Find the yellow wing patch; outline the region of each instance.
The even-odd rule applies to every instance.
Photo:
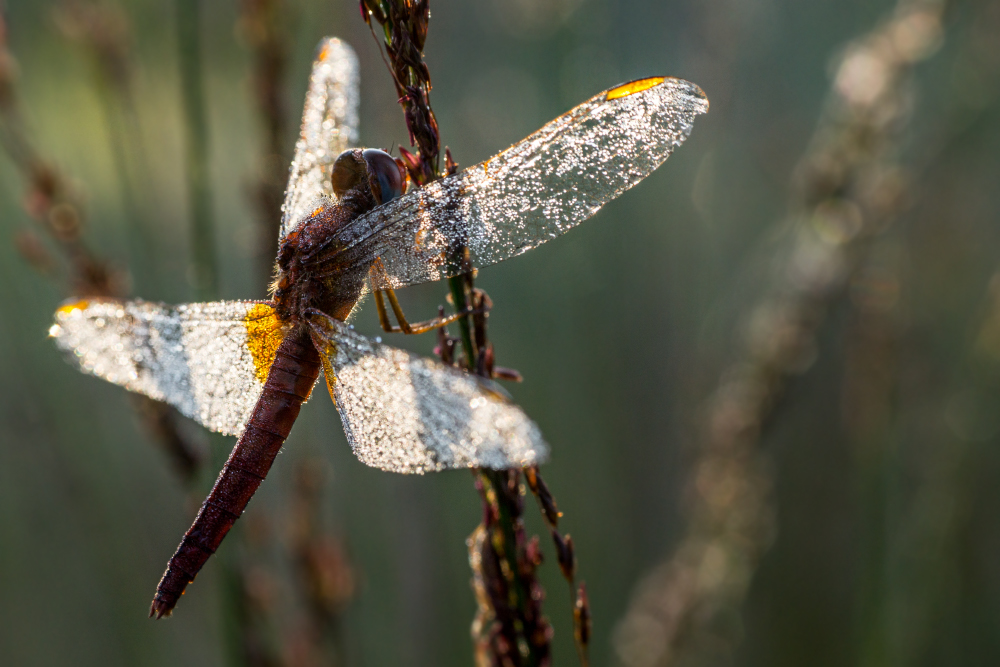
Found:
[[[606,98],[608,101],[621,98],[647,90],[660,84],[665,81],[665,77],[652,77],[627,83],[608,91]]]
[[[327,355],[321,355],[321,361],[324,372],[325,379],[330,396],[336,406],[336,399],[334,391],[334,386],[336,383],[336,377],[331,364]]]
[[[57,316],[66,316],[70,315],[75,311],[84,311],[90,303],[86,300],[82,300],[64,304],[56,311]]]
[[[255,368],[255,375],[262,384],[266,381],[269,370],[274,361],[277,350],[284,337],[284,332],[281,324],[276,315],[272,306],[262,303],[256,303],[249,308],[244,319],[247,332],[247,347],[251,353]]]

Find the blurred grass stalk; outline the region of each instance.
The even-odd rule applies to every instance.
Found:
[[[342,614],[354,596],[358,583],[342,541],[322,527],[321,512],[326,475],[322,460],[306,460],[297,467],[293,499],[285,525],[290,526],[289,552],[295,567],[295,581],[306,611],[301,622],[296,624],[285,655],[302,656],[293,660],[286,660],[286,664],[339,666],[347,664],[342,633]]]
[[[545,593],[535,573],[542,560],[537,538],[527,539],[523,519],[525,489],[520,471],[478,469],[473,472],[483,501],[484,519],[467,541],[478,608],[472,628],[477,666],[542,666],[551,664],[552,629],[540,608]],[[390,69],[410,136],[410,145],[418,147],[415,155],[401,148],[401,157],[413,185],[420,186],[456,172],[457,166],[447,148],[442,170],[440,132],[428,99],[431,88],[430,74],[422,55],[430,16],[429,0],[360,0],[362,16],[374,33],[373,21],[381,27]],[[456,311],[464,311],[469,303],[483,313],[458,319],[463,359],[454,358],[455,342],[443,328],[439,333],[438,352],[444,362],[464,365],[468,371],[490,379],[501,376],[520,379],[519,373],[494,367],[495,352],[487,336],[489,297],[474,286],[474,273],[469,264],[468,249],[461,245],[450,248],[449,263],[465,272],[449,280],[450,299]],[[583,584],[577,590],[575,579],[576,563],[572,540],[557,531],[555,503],[535,467],[525,472],[544,509],[547,503],[554,511],[546,516],[555,543],[560,566],[569,583],[573,597],[574,636],[582,665],[586,666],[590,631],[590,609]]]
[[[762,433],[774,416],[789,379],[807,370],[816,355],[816,338],[832,305],[840,300],[856,277],[873,237],[891,225],[903,203],[906,182],[897,159],[903,134],[913,113],[910,76],[914,66],[935,53],[943,37],[944,0],[901,0],[888,18],[870,33],[847,45],[839,59],[832,88],[810,147],[800,165],[791,195],[797,222],[792,247],[768,296],[749,312],[745,349],[724,374],[709,402],[688,489],[688,528],[673,556],[637,583],[629,608],[614,633],[618,663],[627,667],[730,662],[739,642],[739,612],[760,558],[773,541],[775,518],[769,457],[759,450]]]
[[[974,548],[977,515],[984,510],[980,501],[990,484],[982,473],[1000,424],[995,407],[1000,399],[1000,273],[994,272],[983,303],[972,312],[959,345],[949,346],[957,355],[942,356],[906,305],[937,244],[922,249],[918,233],[882,235],[852,286],[841,404],[845,429],[853,447],[862,524],[857,547],[859,570],[855,611],[856,663],[863,666],[888,664],[915,665],[934,655],[942,640],[961,639],[950,647],[954,660],[975,662],[977,622],[973,612],[987,587]],[[995,80],[1000,67],[996,47],[1000,4],[988,1],[965,5],[964,34],[956,34],[955,66]],[[979,120],[990,115],[990,87],[984,86],[986,97],[975,103],[953,101],[943,135],[923,157],[926,165],[929,152],[938,173],[947,168],[941,154],[962,145],[976,130]],[[958,212],[932,216],[929,224],[941,238],[952,237],[963,216]],[[936,176],[927,172],[920,180],[931,185],[918,198],[927,204],[938,190]]]
[[[979,468],[984,446],[994,443],[998,423],[995,407],[1000,397],[1000,271],[993,274],[984,303],[972,317],[972,347],[956,361],[936,358],[921,348],[918,361],[906,354],[902,336],[907,323],[899,305],[901,257],[905,256],[898,234],[882,240],[853,290],[842,398],[844,419],[854,450],[861,507],[865,513],[858,547],[861,567],[856,604],[856,665],[913,665],[925,662],[944,632],[962,637],[969,629],[954,626],[968,622],[974,628],[971,610],[984,587],[977,581],[973,550],[975,501],[989,484]],[[950,432],[940,428],[923,429],[899,442],[906,432],[907,407],[928,405],[927,387],[909,391],[901,378],[915,375],[904,366],[917,364],[921,373],[948,380],[930,389],[936,403],[944,403],[944,410],[926,410]],[[975,655],[973,642],[959,653],[967,662]],[[923,426],[926,415],[918,417]]]
[[[342,628],[342,614],[353,598],[358,583],[342,542],[325,527],[322,520],[323,488],[327,477],[323,460],[307,459],[297,464],[291,493],[286,507],[278,517],[259,509],[248,516],[239,548],[238,567],[229,570],[232,612],[239,641],[238,651],[233,653],[231,662],[246,667],[311,667],[318,665],[337,667],[346,664]],[[282,535],[275,535],[275,527],[280,527]]]
[[[892,659],[887,625],[893,575],[887,572],[893,525],[893,507],[901,505],[899,422],[900,340],[903,316],[899,307],[901,250],[898,234],[874,243],[863,265],[856,271],[850,286],[850,310],[844,338],[844,362],[840,403],[845,437],[854,459],[857,503],[861,514],[856,550],[859,555],[854,614],[856,665],[909,664]]]
[[[80,199],[62,174],[38,152],[27,131],[16,92],[16,62],[7,46],[5,20],[0,14],[0,142],[20,173],[26,185],[24,204],[25,211],[58,248],[65,262],[64,273],[60,278],[66,282],[70,294],[84,296],[111,296],[123,292],[127,279],[123,273],[114,269],[90,250],[82,237],[83,215]],[[32,230],[23,230],[15,240],[19,252],[30,265],[41,273],[55,279],[60,268],[42,239]]]
[[[90,250],[83,238],[84,213],[80,197],[52,161],[39,153],[26,129],[16,91],[16,63],[7,46],[5,21],[0,14],[0,142],[26,183],[25,210],[58,249],[63,259],[61,263],[52,256],[46,243],[31,229],[21,230],[15,240],[18,250],[27,263],[40,273],[58,282],[65,282],[68,297],[124,297],[129,281],[126,270],[116,268]],[[179,476],[187,482],[194,478],[202,458],[200,451],[180,430],[178,412],[165,404],[136,394],[133,404],[141,423],[166,452]],[[111,44],[112,39],[126,35],[126,30],[102,35],[107,48],[116,57],[97,59],[100,65],[114,68],[119,77],[127,77],[131,69],[127,63],[132,57],[127,44]],[[81,24],[82,30],[106,26],[102,20]]]
[[[139,192],[149,193],[151,183],[133,93],[135,59],[133,50],[131,28],[126,16],[117,5],[79,0],[65,0],[53,10],[56,26],[66,38],[80,45],[93,62],[97,89],[108,135],[115,172],[120,185],[124,212],[128,221],[127,233],[132,259],[129,270],[143,272],[137,277],[140,284],[155,280],[154,241],[147,228],[156,206],[139,207]]]
[[[255,245],[260,258],[263,281],[269,283],[274,269],[274,262],[278,249],[278,230],[281,218],[281,209],[291,156],[286,146],[289,123],[288,111],[284,102],[290,37],[288,27],[290,8],[285,0],[241,0],[240,6],[239,33],[251,48],[253,97],[257,107],[261,137],[262,152],[253,191],[259,213],[260,224]]]
[[[185,135],[185,176],[191,219],[190,235],[192,267],[192,280],[199,301],[210,301],[218,298],[219,282],[215,233],[212,211],[210,174],[208,162],[210,140],[204,91],[200,19],[202,0],[175,0],[178,56]]]

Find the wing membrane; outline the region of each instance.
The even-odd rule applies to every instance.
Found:
[[[342,247],[359,265],[381,258],[385,271],[373,277],[375,288],[393,288],[440,279],[461,273],[461,267],[448,263],[456,247],[467,246],[473,267],[486,266],[520,254],[568,231],[656,169],[689,136],[695,116],[708,110],[708,102],[699,87],[686,81],[660,77],[626,84],[602,93],[554,120],[529,137],[487,161],[410,193],[357,219],[339,238]]]
[[[435,361],[378,343],[358,334],[346,325],[315,310],[309,319],[313,337],[322,358],[330,392],[341,416],[346,435],[356,455],[366,464],[392,472],[417,473],[467,467],[511,468],[538,462],[546,458],[548,450],[537,427],[496,385]]]
[[[131,390],[168,403],[211,430],[235,436],[241,432],[259,396],[283,333],[270,305],[258,302],[223,302],[188,304],[174,307],[141,301],[92,300],[69,304],[59,309],[50,334],[80,369]]]
[[[359,84],[358,61],[354,51],[346,44],[337,38],[325,38],[320,42],[310,78],[304,108],[300,136],[296,145],[283,205],[280,235],[282,239],[297,226],[300,220],[315,208],[316,199],[333,196],[330,180],[330,170],[337,155],[358,142],[358,116]]]

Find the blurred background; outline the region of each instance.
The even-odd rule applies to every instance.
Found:
[[[542,471],[574,540],[593,615],[592,663],[604,665],[992,665],[1000,661],[1000,70],[1000,1],[656,0],[434,0],[426,53],[442,140],[463,167],[485,159],[591,95],[624,81],[664,73],[699,83],[712,103],[688,140],[661,169],[566,237],[480,273],[478,283],[494,299],[490,330],[499,363],[522,371],[525,381],[508,389],[545,432],[554,454]],[[221,299],[263,298],[278,221],[267,217],[283,187],[315,44],[326,34],[351,42],[361,61],[361,141],[365,146],[410,147],[391,79],[355,1],[263,0],[201,3],[201,59],[192,61],[177,19],[198,2],[7,0],[0,94],[6,156],[0,162],[0,660],[10,665],[465,665],[473,662],[469,628],[475,610],[466,542],[483,509],[468,472],[408,478],[369,469],[353,458],[325,390],[311,401],[246,515],[167,621],[145,618],[155,584],[233,442],[135,401],[123,390],[73,370],[45,337],[55,307],[81,285],[81,241],[108,271],[87,285],[176,304],[211,290],[192,267],[192,217],[209,222]],[[525,515],[529,533],[540,533],[555,665],[575,664],[570,598],[530,494]],[[444,301],[447,286],[432,283],[399,293],[411,319],[429,318]],[[432,355],[435,337],[389,337],[393,345]],[[193,135],[208,164],[192,189],[189,141]],[[379,325],[369,301],[354,324],[375,336]],[[205,99],[192,98],[184,67],[201,79]]]

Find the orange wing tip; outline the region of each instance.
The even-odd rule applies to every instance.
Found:
[[[89,301],[85,300],[80,300],[75,302],[67,303],[58,308],[56,312],[57,317],[67,317],[77,312],[85,310],[89,304]]]
[[[338,38],[329,37],[325,37],[319,42],[318,51],[314,60],[321,62],[327,60],[331,55],[332,47],[338,44],[339,42]]]
[[[644,91],[659,85],[665,81],[666,77],[651,77],[630,82],[609,90],[605,99],[609,101],[625,97]]]

